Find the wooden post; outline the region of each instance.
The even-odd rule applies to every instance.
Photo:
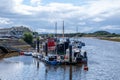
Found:
[[[48,45],[49,44],[45,43],[45,56],[48,56]]]
[[[39,39],[37,39],[37,52],[39,52],[39,43],[40,43]]]
[[[72,45],[69,45],[69,62],[72,63]]]

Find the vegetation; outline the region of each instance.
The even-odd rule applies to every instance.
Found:
[[[65,34],[65,37],[76,37],[74,36],[83,37],[120,37],[120,34],[112,33],[105,31],[95,31],[97,32],[89,33],[69,33]],[[53,34],[40,34],[40,36],[45,37],[43,36],[50,37],[54,37],[51,35],[55,35]],[[57,34],[58,37],[62,37],[62,34]]]
[[[99,35],[110,35],[112,33],[105,31],[97,31],[92,34]]]
[[[65,37],[77,37],[75,36],[80,37],[96,37],[100,39],[110,40],[115,41],[120,41],[120,34],[112,33],[105,31],[95,31],[97,32],[89,33],[69,33],[65,34]],[[55,34],[48,34],[50,35],[46,34],[40,34],[40,36],[45,37],[45,36],[48,37],[51,35],[53,35]],[[62,37],[62,34],[57,34],[58,37]],[[52,37],[54,36],[50,36]]]
[[[33,32],[34,37],[36,38],[38,36],[38,32]]]
[[[25,32],[24,35],[23,40],[29,44],[32,44],[33,42],[33,37],[32,33],[28,32]]]

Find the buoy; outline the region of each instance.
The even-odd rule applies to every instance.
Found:
[[[84,70],[87,71],[88,71],[88,66],[84,66]]]

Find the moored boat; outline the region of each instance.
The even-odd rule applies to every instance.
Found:
[[[34,52],[32,54],[33,57],[38,58],[39,54],[40,53]]]
[[[32,52],[24,52],[24,55],[27,56],[32,56]]]
[[[46,56],[45,58],[45,62],[48,64],[53,65],[57,65],[61,63],[58,61],[57,60],[57,56]]]

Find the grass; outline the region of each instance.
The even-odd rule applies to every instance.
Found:
[[[20,54],[17,52],[12,52],[10,53],[6,53],[0,54],[0,59],[6,58],[14,56],[18,56]]]
[[[30,45],[18,45],[20,46],[17,45],[12,47],[22,50],[28,50],[32,48]]]
[[[100,37],[99,39],[107,40],[112,41],[120,42],[120,37]]]

